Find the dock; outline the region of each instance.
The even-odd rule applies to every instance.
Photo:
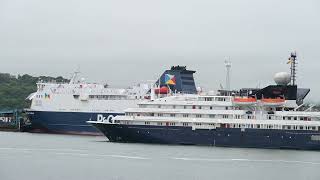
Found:
[[[20,131],[21,129],[21,125],[24,121],[21,115],[22,114],[22,110],[18,110],[16,109],[14,110],[0,110],[0,131]]]

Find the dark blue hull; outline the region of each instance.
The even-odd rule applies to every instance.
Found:
[[[250,129],[228,128],[220,128],[209,130],[200,129],[194,130],[190,127],[160,126],[132,125],[102,124],[94,124],[94,126],[104,133],[109,140],[115,142],[128,142],[147,143],[170,144],[179,144],[202,145],[222,146],[229,147],[241,147],[264,148],[274,148],[297,149],[305,149],[320,150],[320,139],[316,139],[320,136],[320,131],[283,130],[269,129]],[[311,138],[312,136],[316,136],[316,138]]]
[[[124,113],[97,113],[75,112],[61,112],[39,111],[28,111],[27,113],[32,125],[31,131],[36,132],[57,133],[68,134],[91,135],[103,135],[96,129],[89,124],[85,122],[91,120],[95,121],[98,120],[100,116],[100,121],[109,119],[108,117],[112,118],[114,116],[121,115]]]

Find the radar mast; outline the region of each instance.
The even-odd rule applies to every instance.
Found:
[[[227,59],[225,60],[226,74],[226,90],[229,91],[230,91],[231,87],[230,89],[230,76],[231,62],[231,61]]]
[[[290,69],[291,71],[291,85],[294,85],[292,86],[296,85],[296,73],[297,67],[296,69],[297,65],[296,67],[297,63],[297,57],[296,52],[292,52],[289,58],[288,64],[289,62],[291,65]]]

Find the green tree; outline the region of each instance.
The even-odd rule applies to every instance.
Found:
[[[44,76],[36,77],[31,76],[27,74],[15,76],[11,75],[7,73],[0,73],[0,110],[7,109],[17,109],[28,108],[30,105],[30,101],[26,101],[26,97],[37,90],[36,85],[36,84],[40,79],[44,81],[69,82],[68,81],[68,80],[60,76],[55,78],[55,77]]]

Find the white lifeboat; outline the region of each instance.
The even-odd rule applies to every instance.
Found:
[[[284,105],[286,101],[285,100],[284,98],[279,98],[279,97],[277,98],[262,98],[261,101],[263,105],[268,106],[280,106]]]
[[[236,105],[253,105],[257,103],[257,99],[254,97],[234,97],[233,99],[233,103]]]
[[[89,99],[89,95],[87,94],[81,94],[80,96],[80,100],[83,101],[88,101]]]

